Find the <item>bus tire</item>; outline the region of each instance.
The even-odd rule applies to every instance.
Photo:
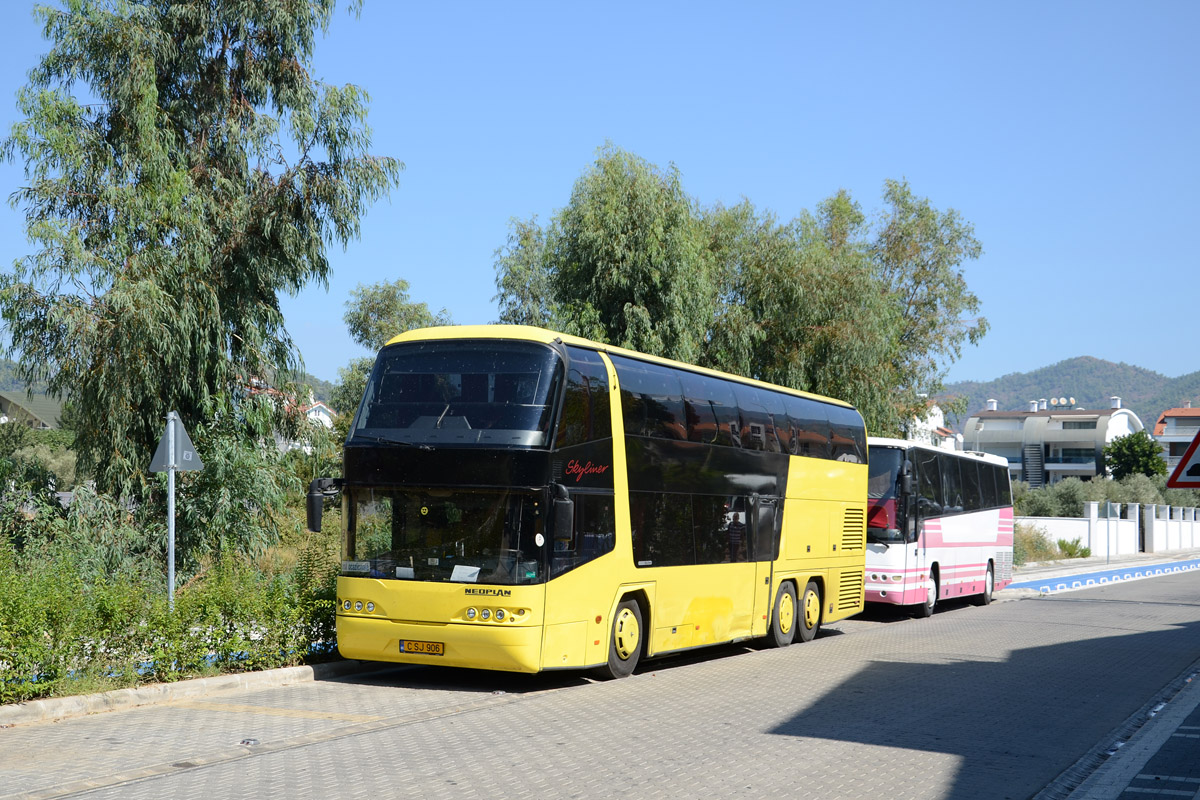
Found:
[[[605,678],[623,678],[631,674],[638,664],[644,644],[643,619],[640,606],[635,599],[625,599],[619,604],[613,617],[607,666],[600,668],[601,676]]]
[[[819,630],[821,622],[822,601],[819,585],[814,581],[809,581],[806,586],[800,602],[800,607],[797,619],[796,634],[801,642],[811,641],[815,637]]]
[[[794,585],[790,582],[784,582],[779,588],[774,606],[771,626],[768,637],[768,643],[774,647],[785,647],[791,644],[795,638],[797,626],[797,600]]]
[[[931,617],[938,601],[939,587],[938,574],[932,570],[926,580],[926,600],[918,606],[918,613],[920,617],[925,618]]]
[[[985,580],[984,591],[973,599],[974,604],[980,606],[986,606],[992,602],[994,589],[994,574],[993,565],[989,562],[986,573]]]

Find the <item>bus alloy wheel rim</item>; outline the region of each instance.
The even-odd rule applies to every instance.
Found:
[[[795,620],[795,609],[793,595],[789,592],[785,592],[781,598],[779,617],[779,623],[780,631],[786,634],[792,630]]]
[[[820,609],[820,601],[817,592],[806,592],[804,606],[805,619],[806,627],[811,629],[816,625],[819,619]]]
[[[636,652],[640,636],[637,619],[630,609],[623,609],[618,616],[615,637],[615,644],[618,656],[623,660],[627,660]]]

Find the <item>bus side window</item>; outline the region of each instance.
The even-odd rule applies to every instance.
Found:
[[[769,419],[767,411],[760,397],[758,389],[744,384],[736,383],[734,392],[737,399],[740,422],[740,436],[743,448],[754,450],[766,450],[766,436]]]
[[[612,360],[618,372],[627,435],[637,435],[661,438],[687,439],[686,418],[681,388],[675,371],[669,368],[612,355]]]
[[[771,391],[761,391],[760,394],[765,402],[769,416],[769,421],[767,449],[772,452],[791,453],[791,441],[790,424],[786,408],[785,396],[779,392]]]
[[[551,577],[556,576],[597,558],[613,550],[615,543],[615,519],[612,496],[577,493],[572,496],[574,503],[574,522],[570,539],[555,539],[551,559]]]
[[[962,480],[962,494],[965,511],[977,511],[984,507],[981,493],[980,478],[980,467],[985,465],[980,465],[976,460],[963,458],[960,462],[960,473]]]
[[[861,415],[854,409],[841,406],[827,405],[827,411],[829,418],[833,450],[832,457],[836,460],[863,464],[867,463],[865,427]]]
[[[556,446],[560,448],[595,440],[611,437],[611,422],[607,371],[596,352],[568,346],[570,361],[562,418],[559,423]]]
[[[793,448],[792,452],[796,455],[817,458],[831,459],[830,446],[830,424],[825,404],[806,398],[789,395],[785,401],[792,431]]]
[[[995,465],[987,463],[979,463],[979,469],[983,508],[988,509],[999,507],[997,485],[1001,477],[1000,468]]]
[[[939,454],[938,459],[941,467],[943,495],[943,514],[953,514],[961,512],[963,508],[961,481],[959,470],[959,458],[946,454]]]
[[[918,480],[919,508],[923,517],[938,516],[943,513],[941,478],[937,454],[918,449],[913,451],[915,456],[913,460]]]
[[[1011,489],[1011,484],[1007,468],[1003,468],[998,472],[997,479],[997,492],[999,505],[1003,507],[1010,507],[1013,503]]]
[[[680,371],[687,403],[694,408],[697,421],[694,427],[689,427],[688,439],[724,446],[740,446],[740,431],[737,402],[732,388],[727,382],[707,376]]]

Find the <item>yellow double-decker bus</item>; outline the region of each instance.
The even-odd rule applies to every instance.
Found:
[[[762,637],[775,647],[812,639],[820,625],[863,610],[867,455],[863,418],[846,403],[527,326],[469,326],[422,329],[399,335],[380,351],[345,444],[343,479],[315,481],[309,492],[309,526],[319,530],[322,494],[341,488],[344,533],[336,628],[339,651],[346,658],[527,672],[591,668],[610,677],[628,676],[642,659],[708,645]]]

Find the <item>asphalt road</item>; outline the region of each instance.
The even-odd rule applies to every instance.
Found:
[[[1200,574],[1193,572],[981,607],[950,603],[927,621],[886,609],[828,627],[816,641],[777,651],[729,645],[645,665],[630,679],[598,683],[574,674],[512,675],[407,667],[270,689],[224,693],[175,703],[0,730],[0,798],[204,798],[242,797],[605,798],[610,797],[1029,798],[1050,787],[1064,794],[1164,691],[1192,669],[1200,654]]]

